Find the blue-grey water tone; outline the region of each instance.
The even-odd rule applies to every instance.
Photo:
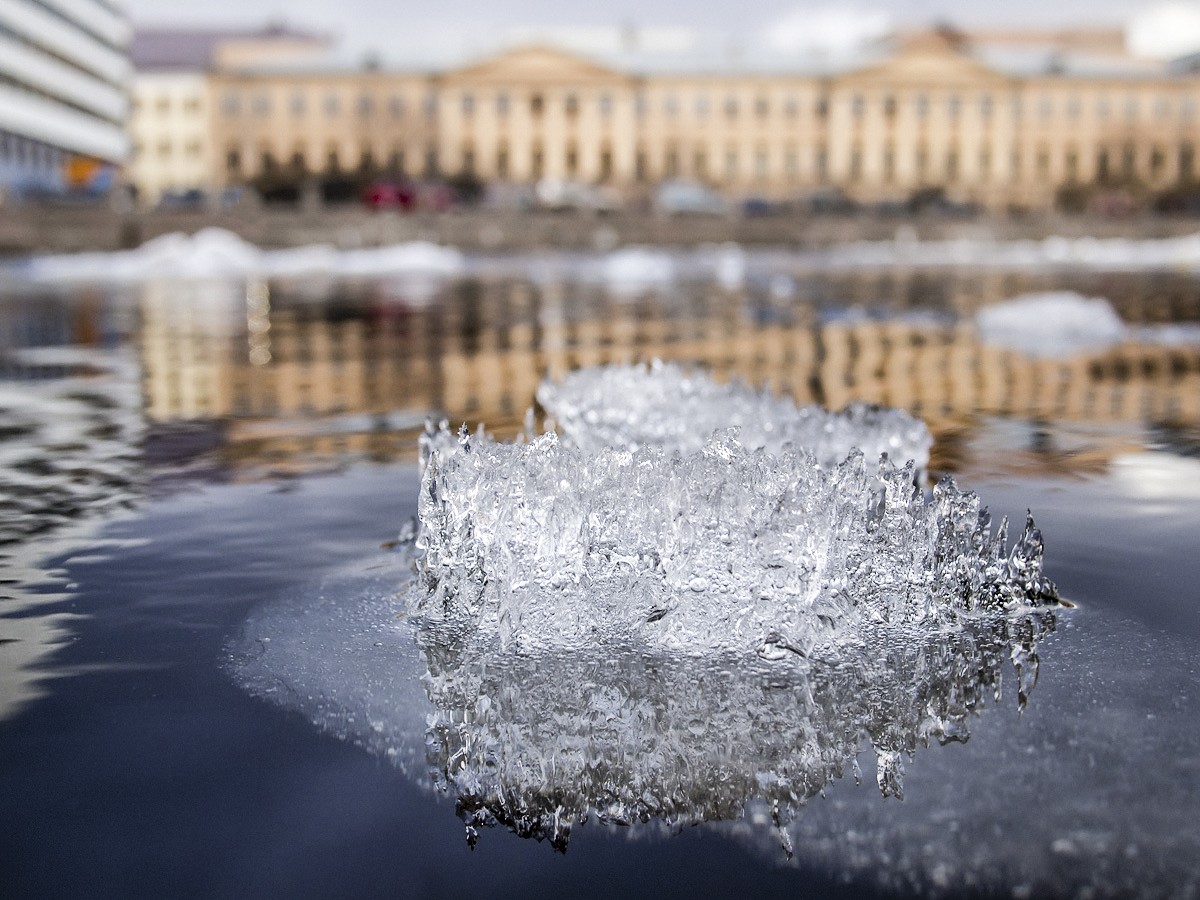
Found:
[[[1200,342],[1200,282],[1186,273],[882,269],[614,284],[512,273],[516,265],[495,259],[465,275],[439,279],[155,281],[122,286],[9,283],[0,294],[0,633],[0,893],[9,896],[489,896],[770,895],[1196,896],[1200,790],[1200,597]],[[427,414],[516,434],[541,378],[587,365],[658,358],[702,364],[709,372],[836,408],[858,400],[903,408],[929,424],[931,479],[947,473],[1017,524],[1031,507],[1046,541],[1045,572],[1073,605],[1034,625],[871,647],[855,666],[811,667],[785,685],[677,663],[576,653],[551,666],[452,655],[421,640],[396,596],[411,573],[396,538],[417,510],[417,441]],[[571,823],[568,845],[552,816],[637,785],[640,821]],[[1041,298],[1032,328],[979,313],[1029,294]],[[869,750],[895,740],[901,801]],[[486,792],[495,771],[523,813],[510,815]],[[1022,710],[1013,662],[1039,658]],[[542,774],[548,738],[580,752]],[[782,817],[770,806],[786,790],[799,795]]]

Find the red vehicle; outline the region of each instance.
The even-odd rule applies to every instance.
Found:
[[[380,210],[395,210],[410,211],[416,204],[416,192],[412,186],[393,182],[378,182],[370,185],[364,190],[362,197],[363,203],[371,209]]]

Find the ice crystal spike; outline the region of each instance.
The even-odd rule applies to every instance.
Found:
[[[981,612],[1014,610],[1055,600],[1054,586],[1042,575],[1042,537],[1031,521],[1009,555],[993,534],[974,494],[961,492],[949,478],[936,487],[931,504],[914,487],[912,466],[867,465],[857,449],[833,469],[822,467],[808,452],[749,450],[731,430],[713,435],[698,453],[682,454],[657,448],[591,450],[561,443],[550,433],[523,444],[500,444],[483,435],[464,453],[450,436],[432,436],[419,504],[420,585],[413,601],[417,614],[525,647],[576,648],[611,642],[702,654],[720,648],[775,658],[803,658],[853,622],[946,623]]]
[[[579,370],[558,382],[544,381],[538,391],[538,401],[556,420],[565,439],[585,449],[655,447],[687,453],[699,451],[714,431],[738,427],[740,442],[749,449],[765,448],[776,455],[786,447],[808,450],[822,466],[833,467],[857,447],[871,463],[885,453],[902,464],[913,459],[918,469],[927,465],[932,439],[924,424],[903,411],[856,404],[834,414],[815,406],[798,407],[788,400],[738,384],[719,384],[700,372],[657,361],[649,365],[617,366]]]

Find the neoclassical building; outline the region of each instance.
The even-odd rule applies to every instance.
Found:
[[[221,187],[258,178],[388,172],[413,177],[470,173],[485,181],[531,182],[543,177],[601,183],[632,193],[673,177],[703,182],[732,195],[792,198],[835,187],[863,201],[900,200],[923,188],[944,188],[950,196],[994,206],[1049,207],[1063,186],[1096,184],[1156,192],[1197,181],[1196,145],[1200,140],[1200,60],[1185,59],[1167,63],[1132,58],[1109,32],[962,34],[945,29],[896,36],[849,58],[651,60],[633,55],[595,59],[547,45],[519,47],[456,69],[396,72],[368,65],[356,70],[284,64],[227,66],[210,71],[212,185]]]

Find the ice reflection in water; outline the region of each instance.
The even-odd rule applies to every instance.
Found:
[[[702,658],[623,651],[518,654],[448,642],[436,631],[424,631],[419,641],[428,665],[427,692],[435,708],[426,739],[434,783],[453,798],[472,845],[481,826],[499,826],[565,850],[573,826],[593,816],[604,823],[675,828],[704,822],[735,819],[764,808],[790,856],[791,846],[786,827],[802,806],[833,779],[860,772],[857,757],[869,742],[877,758],[878,787],[884,796],[902,796],[902,759],[921,746],[967,740],[971,719],[993,698],[999,702],[1006,669],[1022,704],[1037,680],[1039,639],[1056,628],[1054,613],[1043,610],[1016,617],[990,617],[945,630],[902,628],[864,629],[840,653],[827,659],[769,661],[732,655]]]

